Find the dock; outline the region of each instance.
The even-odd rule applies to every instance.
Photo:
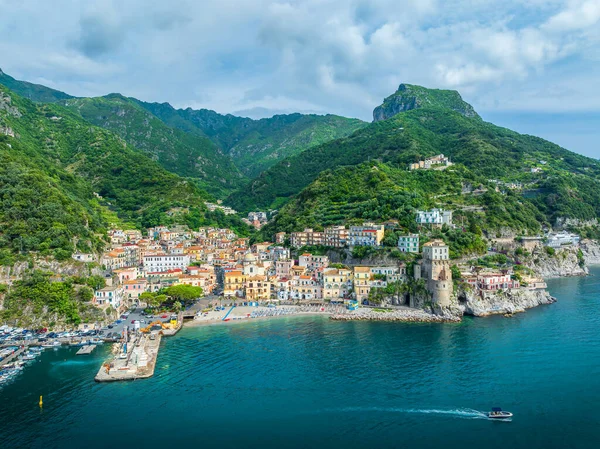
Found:
[[[86,355],[91,354],[96,347],[96,345],[88,345],[82,347],[77,351],[76,355]]]
[[[131,380],[147,378],[153,376],[160,343],[162,336],[156,333],[151,339],[150,335],[143,334],[138,336],[127,344],[127,353],[122,353],[123,345],[120,345],[119,350],[115,358],[106,362],[102,365],[94,379],[98,382],[106,382]],[[125,358],[120,357],[125,354]]]
[[[16,359],[28,349],[28,347],[23,346],[25,347],[21,347],[10,355],[8,356],[0,362],[0,368]]]
[[[115,343],[113,346],[113,357],[103,363],[95,377],[95,381],[102,382],[124,381],[148,378],[154,375],[155,366],[159,351],[161,338],[174,335],[182,328],[183,322],[183,317],[181,312],[178,317],[178,322],[175,328],[165,329],[155,333],[138,333],[132,336],[126,346],[122,343]],[[123,352],[126,347],[127,353]]]

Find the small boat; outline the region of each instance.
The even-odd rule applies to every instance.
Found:
[[[513,417],[513,415],[511,412],[505,411],[498,407],[493,407],[491,411],[487,413],[488,418],[491,419],[501,420],[508,419]]]
[[[56,348],[62,345],[60,341],[54,341],[52,342],[48,342],[42,345],[43,348]]]

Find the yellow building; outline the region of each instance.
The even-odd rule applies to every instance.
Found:
[[[323,274],[323,299],[333,299],[345,297],[349,293],[351,285],[351,271],[347,269],[327,269]]]
[[[224,282],[224,297],[236,297],[234,296],[242,297],[244,290],[244,286],[246,278],[241,271],[233,271],[225,273]]]
[[[354,277],[353,281],[355,297],[360,302],[363,300],[368,298],[370,290],[370,282],[372,275],[370,267],[354,267]]]
[[[271,296],[271,283],[267,276],[256,275],[256,276],[248,277],[245,282],[245,298],[250,301],[269,300]]]

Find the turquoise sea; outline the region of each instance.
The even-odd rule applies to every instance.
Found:
[[[92,380],[105,355],[107,347],[91,356],[75,356],[73,348],[48,351],[13,382],[0,388],[0,448],[104,448],[108,447],[297,448],[313,447],[342,448],[374,447],[447,448],[600,448],[600,269],[593,269],[591,277],[552,280],[548,288],[560,301],[513,317],[467,318],[461,324],[420,324],[332,322],[324,318],[292,318],[227,325],[189,328],[164,341],[154,378],[127,383],[97,384]],[[487,421],[481,412],[498,405],[516,414],[512,422]],[[38,395],[44,395],[44,408],[38,408]]]

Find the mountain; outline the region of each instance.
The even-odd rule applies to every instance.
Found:
[[[419,86],[407,84],[400,84],[398,90],[393,94],[385,99],[382,105],[378,106],[373,113],[374,122],[388,119],[399,113],[419,108],[434,106],[450,109],[467,117],[479,117],[471,105],[465,102],[457,91],[434,89],[429,89]]]
[[[366,125],[361,120],[329,115],[319,115],[287,114],[259,120],[220,114],[210,110],[176,109],[167,103],[149,103],[115,94],[93,98],[76,98],[64,93],[42,86],[16,80],[0,71],[0,84],[36,102],[52,103],[57,102],[76,111],[83,118],[93,124],[113,131],[131,145],[145,152],[167,170],[195,180],[199,186],[217,197],[224,198],[269,167],[288,156],[297,154],[308,148],[345,136]]]
[[[448,199],[466,207],[483,208],[494,206],[485,223],[498,229],[504,222],[526,230],[567,217],[590,221],[600,215],[600,162],[571,152],[540,138],[524,135],[485,122],[476,115],[455,112],[456,104],[446,102],[447,96],[436,93],[425,96],[431,100],[427,105],[399,113],[388,119],[375,122],[349,136],[308,150],[296,156],[285,159],[260,175],[243,190],[229,198],[228,202],[239,210],[274,207],[279,208],[293,200],[281,209],[277,224],[286,229],[297,229],[306,224],[333,223],[353,218],[365,219],[399,218],[401,210],[444,204],[453,205],[440,200],[431,201],[431,195],[439,194],[438,185],[448,189]],[[408,170],[408,164],[443,153],[455,164],[444,170]],[[363,165],[370,162],[379,163],[378,169],[395,188],[383,187],[375,190],[365,188],[373,174]],[[502,199],[515,198],[519,201],[502,213]],[[422,200],[406,200],[404,184]],[[485,195],[461,195],[462,189],[489,192]],[[511,183],[518,183],[524,187],[524,194],[506,187]],[[526,217],[496,219],[526,211]],[[347,185],[346,193],[339,193],[340,185]],[[391,200],[376,205],[391,193]],[[348,186],[343,180],[348,178],[354,180]],[[365,203],[363,212],[350,211],[361,209]],[[467,196],[470,202],[461,204]],[[434,98],[444,99],[435,103]]]
[[[307,149],[338,138],[346,136],[367,125],[360,120],[331,115],[299,114],[276,115],[272,117],[258,120],[230,115],[223,115],[207,109],[194,110],[190,108],[177,110],[167,103],[155,103],[137,102],[143,107],[169,125],[187,132],[208,137],[212,141],[224,152],[231,156],[233,161],[242,173],[252,178],[286,157],[298,154]]]
[[[73,111],[59,105],[34,103],[0,86],[0,206],[0,264],[11,264],[15,258],[32,251],[62,259],[68,258],[73,250],[91,251],[100,247],[109,216],[130,222],[140,228],[168,223],[174,219],[169,215],[180,214],[181,220],[196,227],[205,224],[231,225],[245,232],[246,227],[238,219],[207,211],[204,201],[211,197],[193,182],[167,171],[141,151],[132,147],[110,131],[91,125]]]
[[[135,100],[127,98],[119,94],[111,94],[103,97],[87,98],[72,98],[59,103],[77,112],[82,118],[95,125],[112,131],[132,146],[143,151],[167,170],[182,176],[197,179],[200,187],[217,196],[224,196],[240,186],[244,178],[228,155],[222,153],[212,141],[201,135],[185,132],[168,126],[154,115],[141,107]]]
[[[48,103],[73,98],[72,96],[60,91],[52,89],[42,85],[17,80],[6,74],[0,69],[0,85],[3,85],[19,95],[35,102],[43,102]]]

